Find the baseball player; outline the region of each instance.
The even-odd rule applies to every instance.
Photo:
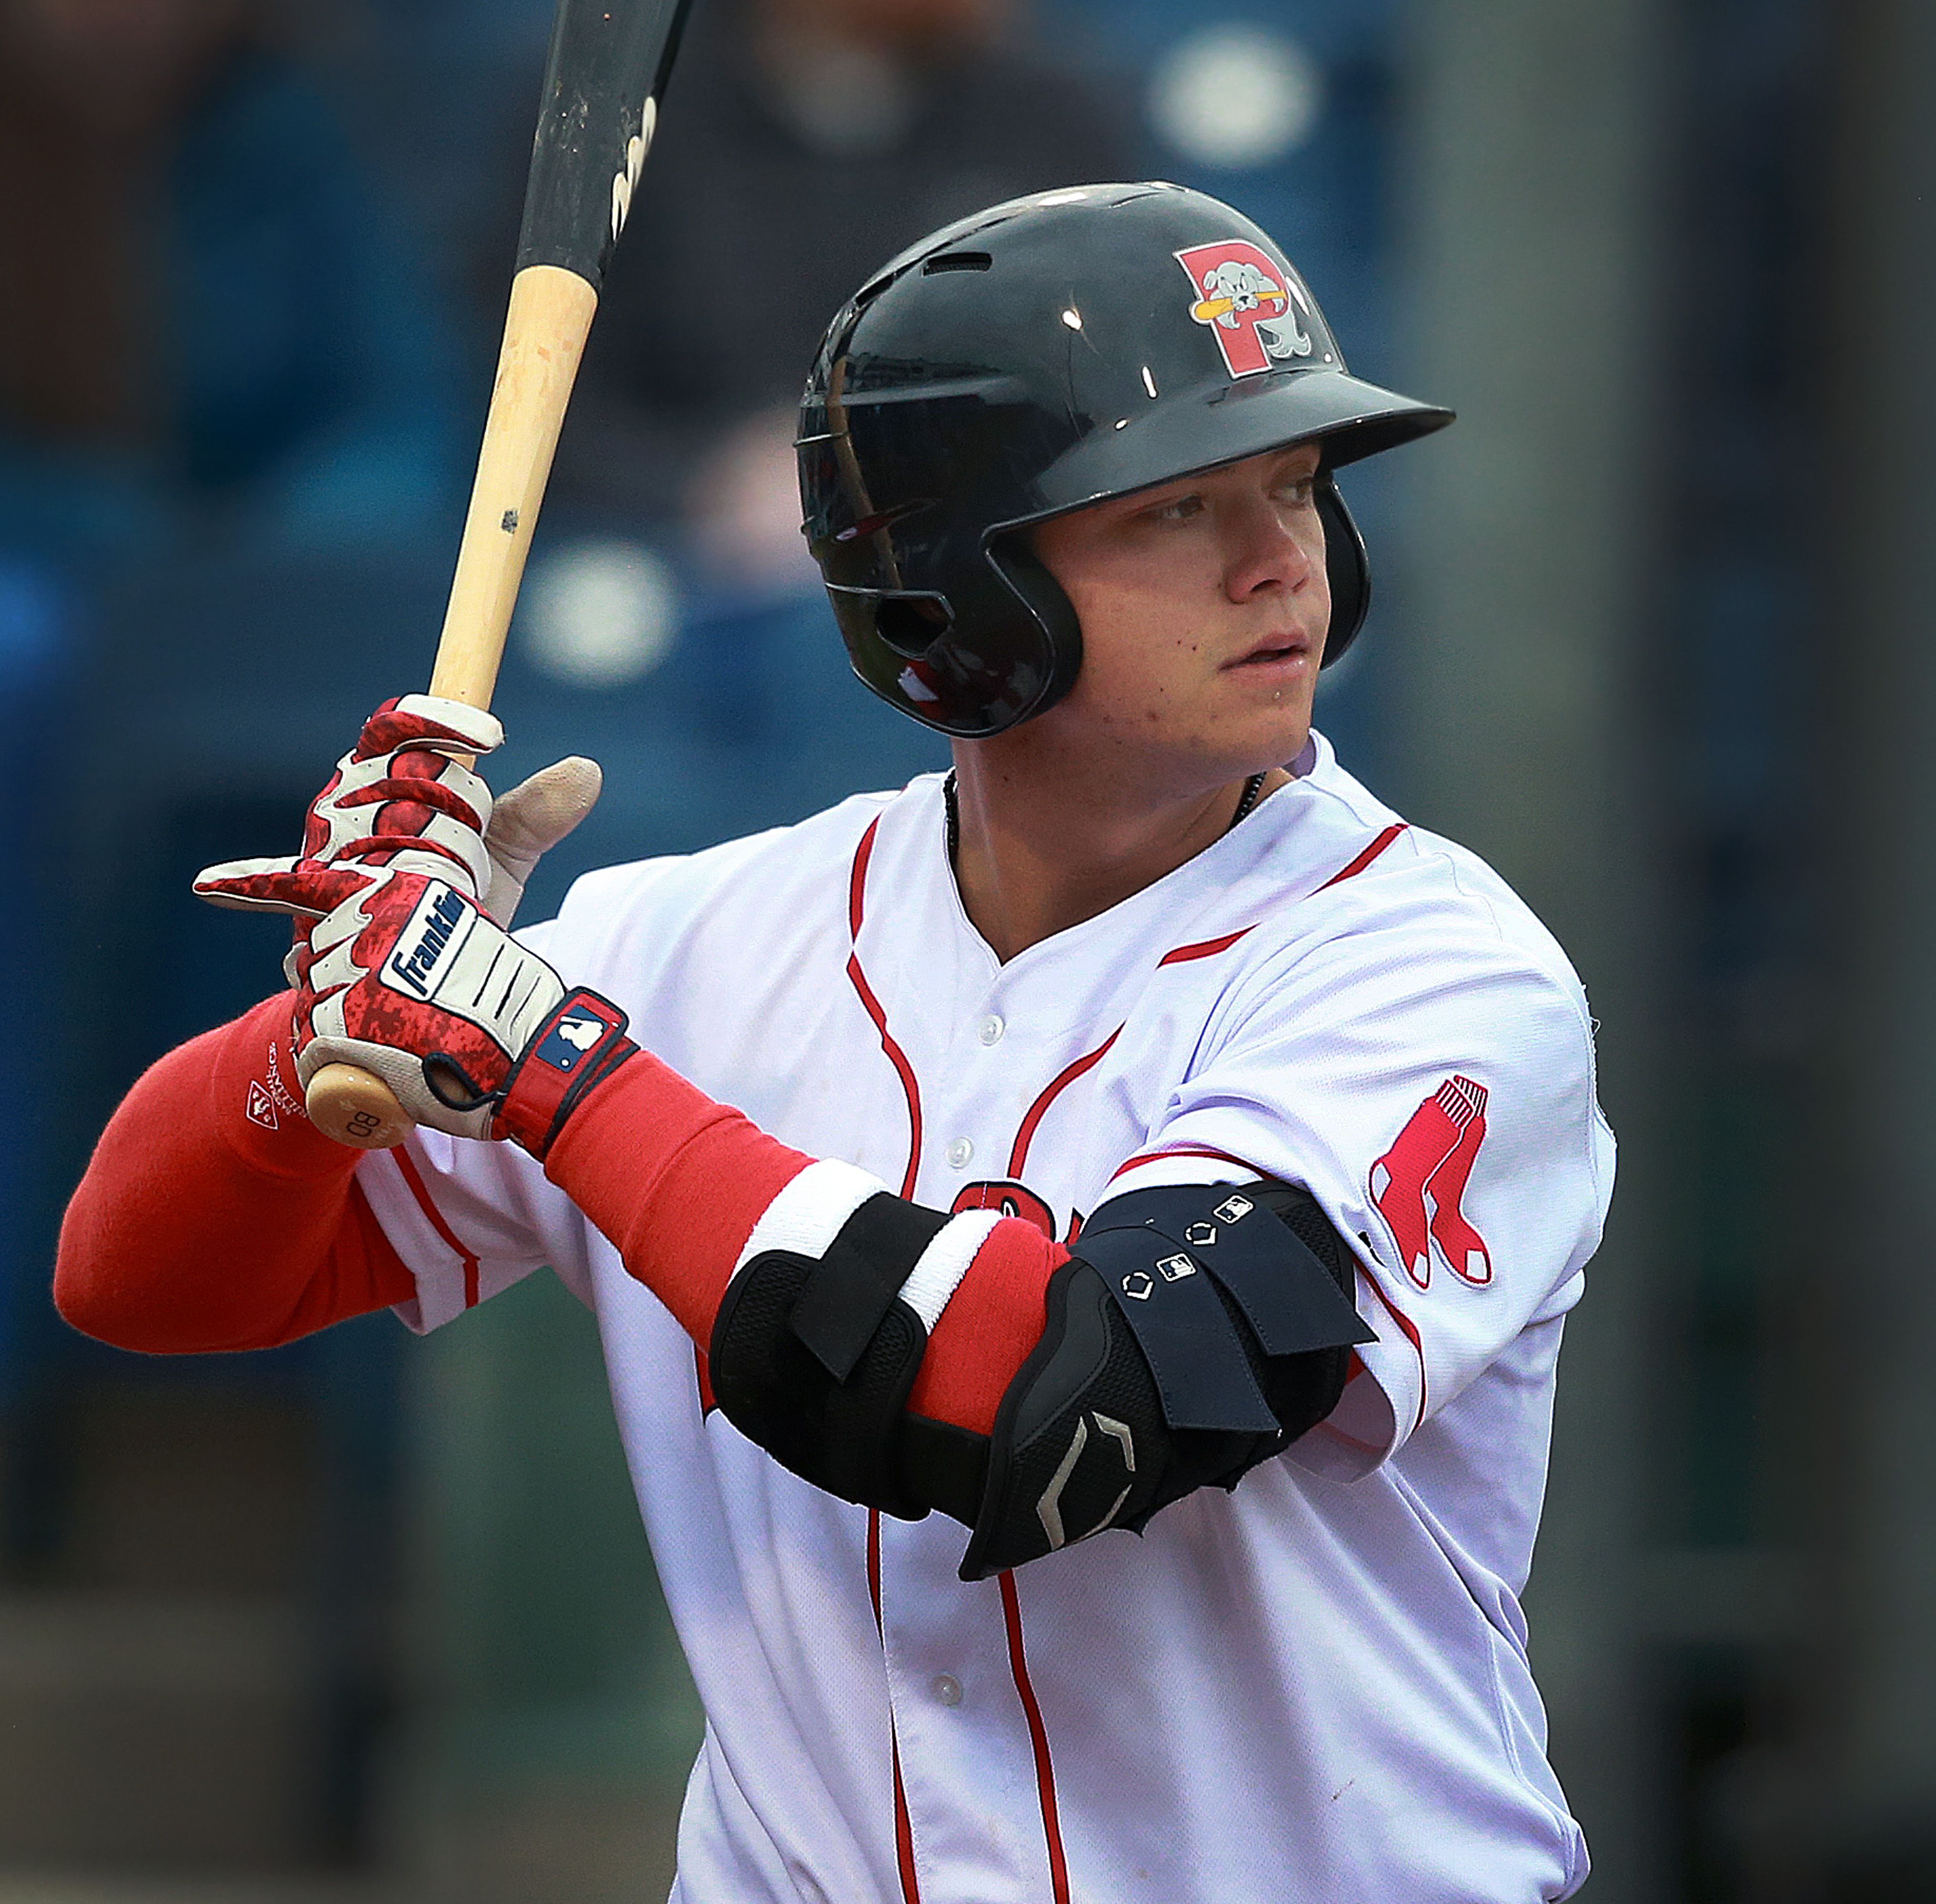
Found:
[[[295,915],[289,991],[162,1059],[116,1113],[68,1216],[59,1274],[65,1313],[86,1330],[152,1350],[253,1347],[387,1304],[426,1331],[548,1264],[597,1313],[642,1513],[709,1722],[684,1807],[676,1900],[1203,1904],[1527,1904],[1571,1894],[1587,1858],[1551,1770],[1518,1606],[1541,1497],[1556,1349],[1602,1224],[1613,1171],[1582,992],[1559,947],[1472,853],[1405,824],[1349,775],[1309,724],[1316,673],[1354,637],[1366,604],[1366,560],[1333,473],[1450,419],[1351,376],[1314,300],[1268,236],[1222,204],[1166,185],[1051,192],[964,219],[900,256],[836,316],[809,381],[799,436],[806,531],[861,680],[954,742],[954,769],[749,839],[588,875],[549,923],[508,932],[521,880],[585,791],[569,764],[499,803],[457,759],[500,738],[489,715],[415,696],[380,711],[312,809],[301,855],[210,869],[203,893]],[[380,1074],[421,1125],[395,1150],[346,1151],[305,1123],[304,1081],[339,1059]]]

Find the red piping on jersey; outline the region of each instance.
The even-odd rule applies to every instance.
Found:
[[[419,1207],[438,1235],[462,1261],[464,1282],[464,1306],[467,1310],[476,1305],[479,1299],[479,1259],[458,1239],[434,1202],[407,1149],[400,1145],[390,1153]]]
[[[1367,1274],[1363,1280],[1396,1322],[1414,1349],[1420,1363],[1420,1391],[1418,1407],[1413,1425],[1413,1432],[1423,1422],[1426,1407],[1426,1363],[1420,1332],[1410,1319],[1391,1301],[1375,1278]]]
[[[1183,1145],[1139,1154],[1124,1162],[1112,1175],[1111,1181],[1143,1165],[1171,1158],[1196,1157],[1228,1162],[1261,1176],[1266,1174],[1245,1159],[1219,1149],[1202,1145]]]
[[[1400,822],[1390,826],[1378,836],[1371,844],[1345,866],[1316,890],[1321,892],[1363,872],[1378,858],[1408,829],[1407,823]]]
[[[879,823],[879,815],[867,828],[857,849],[850,875],[849,902],[850,937],[857,939],[863,920],[866,875]]]
[[[1069,1064],[1039,1096],[1020,1125],[1012,1150],[1007,1174],[1011,1180],[1020,1181],[1033,1135],[1051,1105],[1062,1090],[1097,1064],[1114,1044],[1124,1028],[1121,1025],[1100,1047]]]
[[[922,1145],[922,1123],[918,1080],[909,1062],[888,1029],[886,1013],[868,984],[858,959],[858,948],[849,955],[846,975],[877,1031],[885,1053],[900,1077],[908,1108],[910,1131],[909,1158],[900,1194],[904,1198],[911,1198],[918,1172]],[[850,932],[856,942],[864,917],[866,875],[879,822],[878,815],[867,829],[857,849],[850,877],[849,897]]]
[[[1255,927],[1251,926],[1217,938],[1181,946],[1166,953],[1158,963],[1159,968],[1213,956],[1231,947]]]
[[[1069,1885],[1059,1819],[1052,1764],[1044,1723],[1027,1670],[1018,1596],[1012,1570],[999,1576],[1012,1672],[1028,1724],[1033,1746],[1051,1878],[1053,1904],[1069,1904]]]
[[[883,1050],[900,1077],[908,1107],[910,1129],[909,1155],[900,1194],[903,1198],[912,1198],[918,1169],[921,1148],[922,1123],[918,1080],[909,1060],[888,1030],[885,1013],[868,984],[856,954],[850,955],[846,969],[849,978],[879,1033]]]
[[[907,1809],[902,1771],[891,1705],[890,1709],[891,1745],[895,1805],[895,1829],[897,1859],[904,1904],[919,1904],[918,1883],[914,1860],[910,1817]],[[870,1510],[867,1549],[867,1565],[870,1600],[879,1634],[885,1640],[882,1610],[880,1516],[878,1510]]]

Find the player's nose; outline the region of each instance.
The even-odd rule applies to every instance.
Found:
[[[1322,552],[1322,530],[1312,511],[1287,510],[1278,497],[1259,491],[1227,497],[1219,515],[1224,561],[1224,590],[1230,600],[1240,603],[1272,588],[1293,593],[1308,582]]]

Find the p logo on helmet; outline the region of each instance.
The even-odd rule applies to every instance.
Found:
[[[1310,307],[1300,286],[1260,247],[1244,240],[1232,239],[1193,246],[1173,254],[1190,279],[1195,295],[1190,310],[1193,320],[1210,329],[1232,376],[1239,378],[1311,355],[1313,338],[1300,321],[1300,307],[1307,315]]]

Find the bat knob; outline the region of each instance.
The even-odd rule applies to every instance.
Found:
[[[386,1084],[374,1074],[340,1062],[323,1066],[312,1077],[306,1092],[306,1107],[311,1121],[322,1134],[347,1147],[366,1150],[390,1147],[405,1140],[415,1126]]]

